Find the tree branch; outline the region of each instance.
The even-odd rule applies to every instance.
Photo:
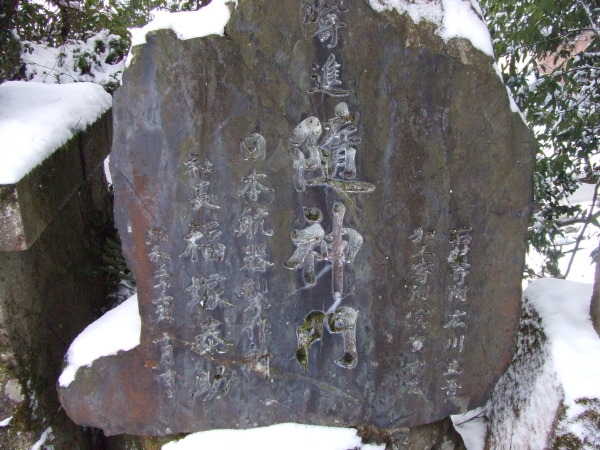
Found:
[[[581,66],[573,67],[569,69],[556,70],[548,74],[545,74],[541,76],[553,77],[551,78],[560,77],[574,72],[583,71],[588,71],[592,72],[600,70],[597,66],[589,65],[583,65]]]
[[[517,50],[529,50],[538,57],[542,55],[548,51],[540,52],[532,50],[543,44],[552,43],[550,42],[561,40],[559,41],[564,41],[568,37],[576,33],[580,34],[585,31],[595,31],[590,28],[587,27],[583,28],[576,28],[570,29],[564,33],[553,37],[551,37],[530,43],[512,46],[512,49]],[[562,43],[556,43],[556,49],[562,45]],[[512,52],[506,52],[510,54]]]
[[[581,0],[577,0],[577,3],[583,8],[587,15],[591,26],[592,31],[596,34],[596,36],[600,38],[600,29],[596,23],[595,24],[592,12],[586,4]]]
[[[577,251],[585,233],[587,227],[593,219],[593,210],[598,198],[598,193],[600,186],[600,180],[596,183],[595,187],[591,206],[585,222],[578,237],[572,254],[568,265],[564,275],[562,278],[566,279],[570,271]]]
[[[570,218],[556,220],[556,223],[560,226],[566,226],[580,223],[584,223],[589,220],[590,221],[600,218],[600,211],[594,214],[590,217],[589,218],[578,216]]]

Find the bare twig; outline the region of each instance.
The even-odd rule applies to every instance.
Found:
[[[593,210],[598,198],[598,193],[600,186],[600,179],[595,185],[595,187],[591,206],[585,222],[577,238],[573,252],[570,259],[565,273],[562,278],[566,278],[568,275],[572,266],[576,253],[582,240],[588,225],[589,225],[593,218]]]
[[[580,216],[576,216],[571,218],[561,219],[556,220],[556,223],[560,226],[564,226],[576,224],[580,223],[584,223],[589,220],[589,221],[594,220],[598,218],[600,218],[600,211],[593,214],[590,219],[590,217]]]
[[[460,423],[455,425],[455,426],[459,426],[469,422],[477,419],[484,418],[485,420],[485,416],[487,412],[487,409],[483,409],[482,411],[470,418]]]
[[[561,77],[570,73],[587,70],[592,71],[598,71],[598,67],[591,65],[581,65],[583,66],[579,66],[568,69],[560,70],[556,70],[548,74],[545,74],[546,77],[551,78],[556,78]]]
[[[576,28],[570,29],[564,33],[558,35],[547,39],[543,39],[538,41],[536,41],[530,44],[521,44],[512,47],[516,50],[530,49],[533,47],[537,47],[538,45],[548,43],[554,41],[560,40],[564,40],[569,37],[576,33],[581,33],[590,29],[586,27],[584,28]]]

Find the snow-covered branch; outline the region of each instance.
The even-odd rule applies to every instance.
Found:
[[[599,39],[600,37],[600,29],[594,20],[594,18],[591,10],[588,5],[587,5],[581,0],[577,0],[577,4],[581,6],[581,8],[585,11],[587,16],[590,23],[591,29],[596,35]]]

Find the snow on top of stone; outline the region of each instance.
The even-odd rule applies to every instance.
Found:
[[[229,20],[231,13],[229,4],[237,5],[237,0],[213,0],[210,4],[196,11],[185,11],[172,13],[168,11],[158,10],[154,12],[154,19],[142,28],[138,28],[130,29],[132,36],[132,47],[146,43],[146,35],[151,31],[163,29],[169,29],[173,30],[179,39],[184,40],[216,34],[223,36],[225,27]]]
[[[446,42],[453,38],[464,38],[470,41],[474,47],[493,57],[493,49],[490,35],[486,25],[482,18],[482,12],[476,0],[441,0],[437,1],[425,0],[369,0],[370,7],[379,12],[395,9],[400,14],[407,13],[416,24],[424,20],[437,25],[436,33]]]
[[[79,131],[83,131],[111,107],[113,98],[100,86],[92,83],[48,84],[31,82],[12,81],[0,84],[0,184],[12,184],[17,182],[56,150],[66,143]]]
[[[345,450],[350,448],[364,450],[384,450],[385,445],[362,444],[361,439],[357,434],[357,429],[339,428],[288,423],[284,423],[266,427],[242,430],[211,430],[192,434],[178,441],[174,441],[162,446],[162,450],[182,450],[215,449],[222,450],[233,449],[260,450],[278,450],[284,448],[288,450]]]
[[[542,320],[542,326],[547,337],[555,371],[564,391],[565,401],[572,413],[578,409],[575,404],[575,400],[581,398],[600,398],[600,338],[593,328],[590,316],[590,304],[592,292],[592,285],[588,284],[550,278],[546,278],[531,283],[524,295],[538,312]]]
[[[109,311],[87,327],[82,333],[77,336],[70,346],[66,356],[67,366],[63,371],[59,379],[60,386],[67,387],[75,378],[78,368],[85,366],[90,366],[97,358],[116,354],[120,351],[127,351],[140,344],[141,324],[136,294],[115,308]]]

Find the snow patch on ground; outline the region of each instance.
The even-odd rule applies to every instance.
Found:
[[[450,416],[455,429],[461,436],[467,450],[484,450],[485,444],[485,439],[487,431],[487,425],[485,419],[486,407],[482,407],[466,412],[468,413]]]
[[[223,36],[226,25],[230,18],[230,3],[235,7],[237,4],[237,0],[213,0],[210,4],[196,11],[185,11],[172,13],[168,11],[158,10],[153,12],[154,18],[151,22],[141,28],[134,28],[129,30],[132,35],[132,47],[146,43],[146,37],[149,32],[164,29],[169,29],[173,30],[179,39],[184,40],[216,34]],[[131,58],[127,57],[127,65],[130,64]]]
[[[349,449],[372,450],[384,450],[386,445],[377,445],[363,444],[355,429],[314,426],[288,423],[266,427],[243,430],[212,430],[192,434],[178,441],[171,442],[163,446],[161,450],[195,450],[199,449],[232,450],[244,449],[249,450],[279,450],[283,449],[290,450],[345,450]]]
[[[494,56],[490,34],[485,23],[482,18],[481,10],[476,0],[442,0],[433,2],[429,0],[369,0],[370,7],[379,12],[395,9],[400,14],[408,14],[415,23],[423,21],[431,22],[437,26],[436,33],[446,42],[453,38],[464,38],[470,41],[474,47],[490,56]]]
[[[589,402],[582,402],[581,399],[600,399],[600,338],[594,330],[589,313],[592,285],[550,278],[545,278],[532,283],[524,293],[524,302],[516,355],[510,367],[497,384],[490,405],[490,448],[545,448],[562,435],[572,434],[584,443],[581,448],[598,448],[593,446],[600,441],[600,431],[586,426],[580,414],[590,410]]]
[[[101,86],[91,83],[49,84],[13,81],[0,84],[0,184],[12,184],[17,182],[56,150],[66,143],[78,132],[83,131],[112,106],[112,98]]]
[[[86,328],[72,343],[66,355],[68,365],[63,371],[59,379],[59,386],[67,387],[75,378],[77,370],[81,367],[91,365],[93,361],[101,357],[116,354],[120,351],[127,351],[139,345],[141,330],[141,319],[139,314],[136,294],[115,308],[109,311]]]
[[[548,344],[556,373],[564,391],[565,402],[570,408],[578,398],[600,398],[600,338],[594,330],[590,316],[590,303],[593,285],[549,278],[532,283],[526,291],[526,296],[540,315],[545,332],[548,337]]]

